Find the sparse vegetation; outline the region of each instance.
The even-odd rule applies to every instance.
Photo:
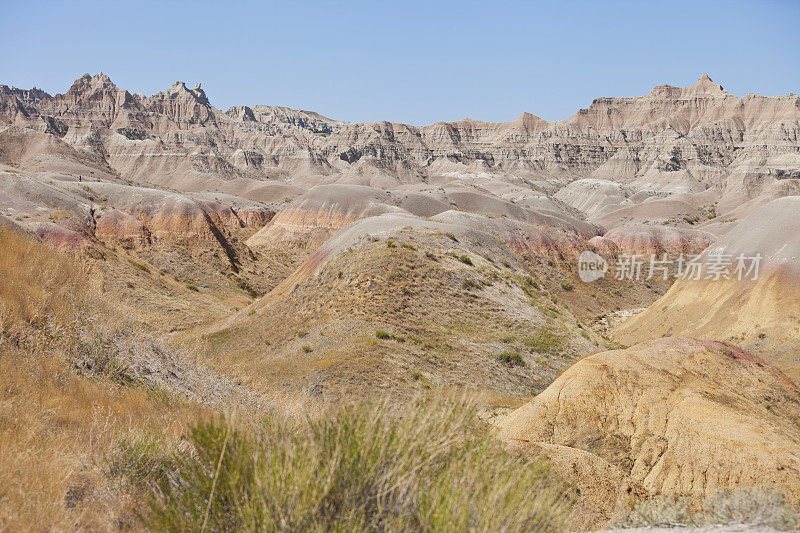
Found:
[[[467,278],[463,281],[462,285],[465,289],[469,290],[474,289],[479,289],[481,288],[481,284],[477,281],[471,278]]]
[[[434,405],[417,402],[394,411],[387,405],[344,407],[326,417],[293,427],[274,419],[243,431],[228,421],[204,422],[193,427],[190,439],[194,453],[175,453],[171,459],[175,466],[165,474],[155,472],[146,523],[155,530],[264,531],[441,531],[464,530],[493,531],[556,531],[564,529],[568,505],[563,486],[544,463],[509,454],[478,422],[473,411],[455,404]]]
[[[152,271],[146,265],[136,262],[132,260],[129,260],[129,263],[135,268],[141,271],[149,274]]]
[[[313,348],[309,345],[304,345],[303,344],[302,349],[304,353],[309,353],[313,351]]]
[[[556,353],[563,349],[565,345],[565,338],[559,334],[552,328],[546,326],[538,328],[532,335],[525,338],[523,342],[525,346],[534,352],[545,354],[551,354]]]
[[[158,427],[161,450],[172,449],[174,430],[195,419],[198,410],[142,387],[130,374],[118,346],[108,340],[118,341],[128,328],[114,304],[102,299],[96,272],[72,254],[56,252],[41,243],[0,230],[0,379],[3,400],[0,404],[0,527],[9,531],[38,530],[107,530],[132,527],[136,503],[126,486],[110,481],[110,472],[130,471],[132,478],[142,478],[147,467],[139,458],[147,454],[131,449],[148,445],[131,440],[131,427]],[[120,455],[107,463],[105,453],[118,448]]]
[[[740,489],[720,489],[705,499],[703,506],[703,519],[706,524],[713,525],[742,524],[751,524],[770,527],[783,531],[795,531],[800,530],[800,513],[788,501],[785,495],[771,487],[745,487]]]
[[[377,330],[375,335],[378,339],[385,340],[393,340],[399,342],[405,342],[405,337],[401,335],[397,335],[383,330]]]
[[[573,286],[571,282],[565,279],[561,280],[560,284],[561,288],[565,291],[572,291],[574,287]]]
[[[458,257],[459,261],[464,264],[471,266],[473,265],[473,263],[470,257],[466,255],[463,254]]]
[[[523,279],[525,283],[526,284],[534,289],[538,290],[539,286],[536,280],[532,277],[528,275],[526,275]]]
[[[522,357],[519,353],[507,351],[503,352],[497,356],[497,360],[501,363],[509,367],[524,366],[526,365]]]
[[[621,528],[631,528],[670,525],[679,524],[685,526],[694,526],[699,525],[690,510],[690,498],[670,496],[636,502],[632,509],[622,512],[615,522],[615,526]]]
[[[800,526],[800,514],[787,500],[784,494],[771,487],[745,487],[738,489],[720,489],[704,499],[700,510],[693,512],[690,499],[685,497],[659,497],[635,503],[632,509],[622,512],[615,521],[616,527],[691,526],[699,527],[707,526],[744,525],[771,528],[781,531],[797,531]]]
[[[144,489],[151,480],[165,477],[170,466],[170,456],[159,441],[151,435],[144,433],[135,433],[130,435],[122,436],[104,459],[106,473],[111,478],[124,478],[133,486],[138,489]]]

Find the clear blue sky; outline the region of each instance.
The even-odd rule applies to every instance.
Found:
[[[550,120],[566,118],[598,96],[641,96],[657,84],[689,85],[704,71],[733,94],[757,93],[771,95],[800,91],[800,0],[698,1],[454,2],[416,2],[412,1],[224,3],[192,2],[37,2],[0,0],[3,19],[0,34],[0,83],[27,88],[35,85],[52,93],[64,92],[74,79],[85,73],[106,72],[119,87],[148,95],[168,87],[174,81],[201,82],[213,105],[224,110],[235,104],[268,104],[313,110],[334,118],[350,121],[387,120],[417,124],[468,117],[486,120],[512,120],[525,110]]]

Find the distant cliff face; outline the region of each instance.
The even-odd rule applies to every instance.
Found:
[[[800,99],[795,94],[770,98],[751,94],[741,99],[730,94],[704,74],[693,87],[658,86],[647,96],[628,98],[599,98],[567,120],[548,122],[526,113],[512,122],[496,123],[467,120],[437,123],[422,127],[386,122],[350,124],[329,119],[316,113],[269,106],[236,106],[225,112],[213,108],[201,87],[190,89],[182,82],[175,82],[168,90],[146,97],[118,88],[106,75],[85,76],[75,81],[66,94],[51,96],[38,89],[22,90],[0,85],[0,122],[59,132],[67,144],[95,154],[126,179],[184,190],[203,189],[209,181],[238,179],[298,181],[303,189],[321,183],[345,182],[389,188],[404,184],[436,183],[449,177],[474,174],[502,176],[525,180],[557,179],[562,184],[582,178],[596,178],[673,192],[690,183],[692,194],[713,189],[709,202],[719,202],[722,214],[763,195],[764,201],[796,192],[797,185],[779,181],[800,177]]]

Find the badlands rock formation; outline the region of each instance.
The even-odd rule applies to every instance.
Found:
[[[666,294],[649,308],[621,326],[617,334],[623,342],[634,342],[659,336],[679,334],[718,339],[736,343],[775,359],[778,365],[794,379],[800,378],[800,365],[797,360],[800,343],[800,233],[800,196],[777,199],[763,206],[744,219],[701,255],[698,261],[705,267],[698,280],[694,275],[678,280]],[[720,260],[727,264],[728,278],[709,273],[709,266]],[[736,270],[740,255],[746,259],[741,281]],[[760,255],[764,257],[758,262],[749,259]],[[759,270],[748,273],[751,266]]]
[[[596,516],[607,519],[621,496],[628,494],[680,494],[700,497],[714,492],[717,488],[772,484],[786,493],[796,505],[800,500],[800,388],[769,363],[732,345],[684,338],[668,338],[644,343],[627,349],[588,356],[565,371],[546,390],[500,422],[500,435],[511,442],[544,450],[581,486],[591,491],[607,485],[611,490],[604,498],[594,498]]]
[[[303,190],[324,183],[354,183],[387,189],[427,184],[431,190],[443,184],[459,185],[487,192],[482,186],[491,181],[491,195],[524,202],[522,191],[551,194],[567,183],[575,182],[557,196],[587,214],[594,222],[604,216],[606,228],[654,219],[680,224],[682,217],[696,217],[714,203],[717,217],[735,211],[737,218],[766,201],[798,190],[800,100],[794,95],[767,97],[752,94],[742,98],[729,94],[705,75],[692,87],[657,86],[648,96],[629,98],[599,98],[567,120],[549,123],[527,113],[508,123],[493,123],[468,120],[419,127],[385,122],[349,124],[309,112],[263,106],[239,106],[224,112],[215,109],[202,89],[177,82],[166,91],[146,97],[117,88],[106,75],[82,76],[63,96],[0,86],[0,123],[7,124],[4,135],[26,135],[26,129],[45,134],[64,167],[70,158],[69,147],[93,159],[99,169],[116,172],[126,179],[186,191],[252,189],[257,181],[274,188],[288,183]],[[26,154],[4,153],[5,160],[37,168]],[[619,208],[629,211],[612,216]]]
[[[653,254],[661,258],[665,253],[672,258],[681,254],[698,254],[715,242],[716,236],[706,231],[664,226],[658,226],[641,224],[628,226],[614,229],[601,236],[594,237],[588,242],[601,250],[605,249],[616,253],[648,255]]]
[[[561,279],[561,274],[546,263],[532,264],[497,235],[535,234],[536,228],[523,222],[450,211],[427,220],[407,213],[387,213],[352,222],[324,243],[271,292],[206,331],[208,361],[267,393],[306,393],[335,399],[377,391],[407,394],[425,387],[446,390],[464,387],[502,401],[508,397],[526,396],[541,389],[575,358],[605,341],[582,327],[573,315],[546,290],[544,278]],[[504,362],[499,354],[516,354],[515,359]]]
[[[86,74],[61,95],[0,85],[0,225],[94,258],[106,297],[123,299],[142,324],[192,348],[204,365],[272,398],[359,398],[368,393],[478,391],[490,406],[512,406],[541,392],[500,424],[503,438],[547,453],[579,484],[589,526],[604,522],[621,499],[662,493],[701,496],[723,486],[772,483],[800,503],[800,393],[792,381],[766,361],[728,344],[684,338],[649,340],[673,334],[726,340],[764,356],[794,378],[800,378],[800,247],[800,97],[732,96],[705,74],[691,87],[658,86],[644,97],[598,99],[566,120],[547,122],[527,113],[510,122],[455,121],[416,126],[385,122],[350,124],[311,112],[264,105],[217,110],[201,87],[178,82],[150,97],[117,87],[107,76]],[[597,252],[612,264],[622,254],[714,257],[763,254],[758,280],[690,280],[625,283],[610,276],[587,284],[578,280],[575,260],[585,249]],[[659,301],[620,327],[613,342],[606,334],[617,317],[647,305]],[[586,355],[613,347],[616,340],[637,345],[628,350]]]
[[[197,278],[219,287],[223,276],[248,298],[274,291],[267,302],[320,274],[327,262],[348,253],[352,232],[393,221],[383,239],[409,229],[481,236],[524,261],[517,274],[534,273],[578,318],[589,319],[627,307],[647,305],[665,291],[661,286],[619,287],[606,279],[572,292],[577,254],[589,248],[612,261],[617,254],[696,254],[766,202],[800,193],[800,100],[796,95],[734,97],[704,75],[691,87],[656,86],[646,97],[599,98],[567,120],[548,122],[526,113],[511,122],[456,121],[419,127],[385,122],[350,124],[310,112],[270,106],[236,106],[224,112],[215,108],[201,87],[178,82],[152,96],[133,94],[115,85],[107,76],[86,74],[61,95],[0,85],[0,213],[51,243],[111,256],[119,245],[148,264],[192,285]],[[487,253],[472,245],[470,255]]]

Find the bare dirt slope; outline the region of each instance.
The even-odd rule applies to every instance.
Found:
[[[569,368],[543,392],[499,423],[500,437],[518,444],[544,450],[590,492],[593,502],[588,512],[607,518],[620,497],[630,494],[676,494],[701,497],[721,487],[774,484],[797,505],[800,497],[800,388],[768,362],[728,344],[684,338],[667,338],[635,345],[629,349],[591,355]],[[604,499],[597,496],[604,486],[609,491]]]
[[[686,335],[723,340],[739,344],[775,361],[786,373],[796,380],[800,377],[798,358],[800,354],[800,240],[797,236],[800,229],[797,214],[800,210],[800,196],[776,199],[762,207],[743,220],[701,255],[700,260],[704,266],[701,279],[681,279],[660,299],[643,312],[620,325],[615,333],[621,342],[631,343],[665,335]],[[735,270],[740,253],[749,258],[762,254],[757,279],[754,272],[739,280]],[[708,279],[708,265],[713,264],[715,256],[728,258],[730,279]]]

